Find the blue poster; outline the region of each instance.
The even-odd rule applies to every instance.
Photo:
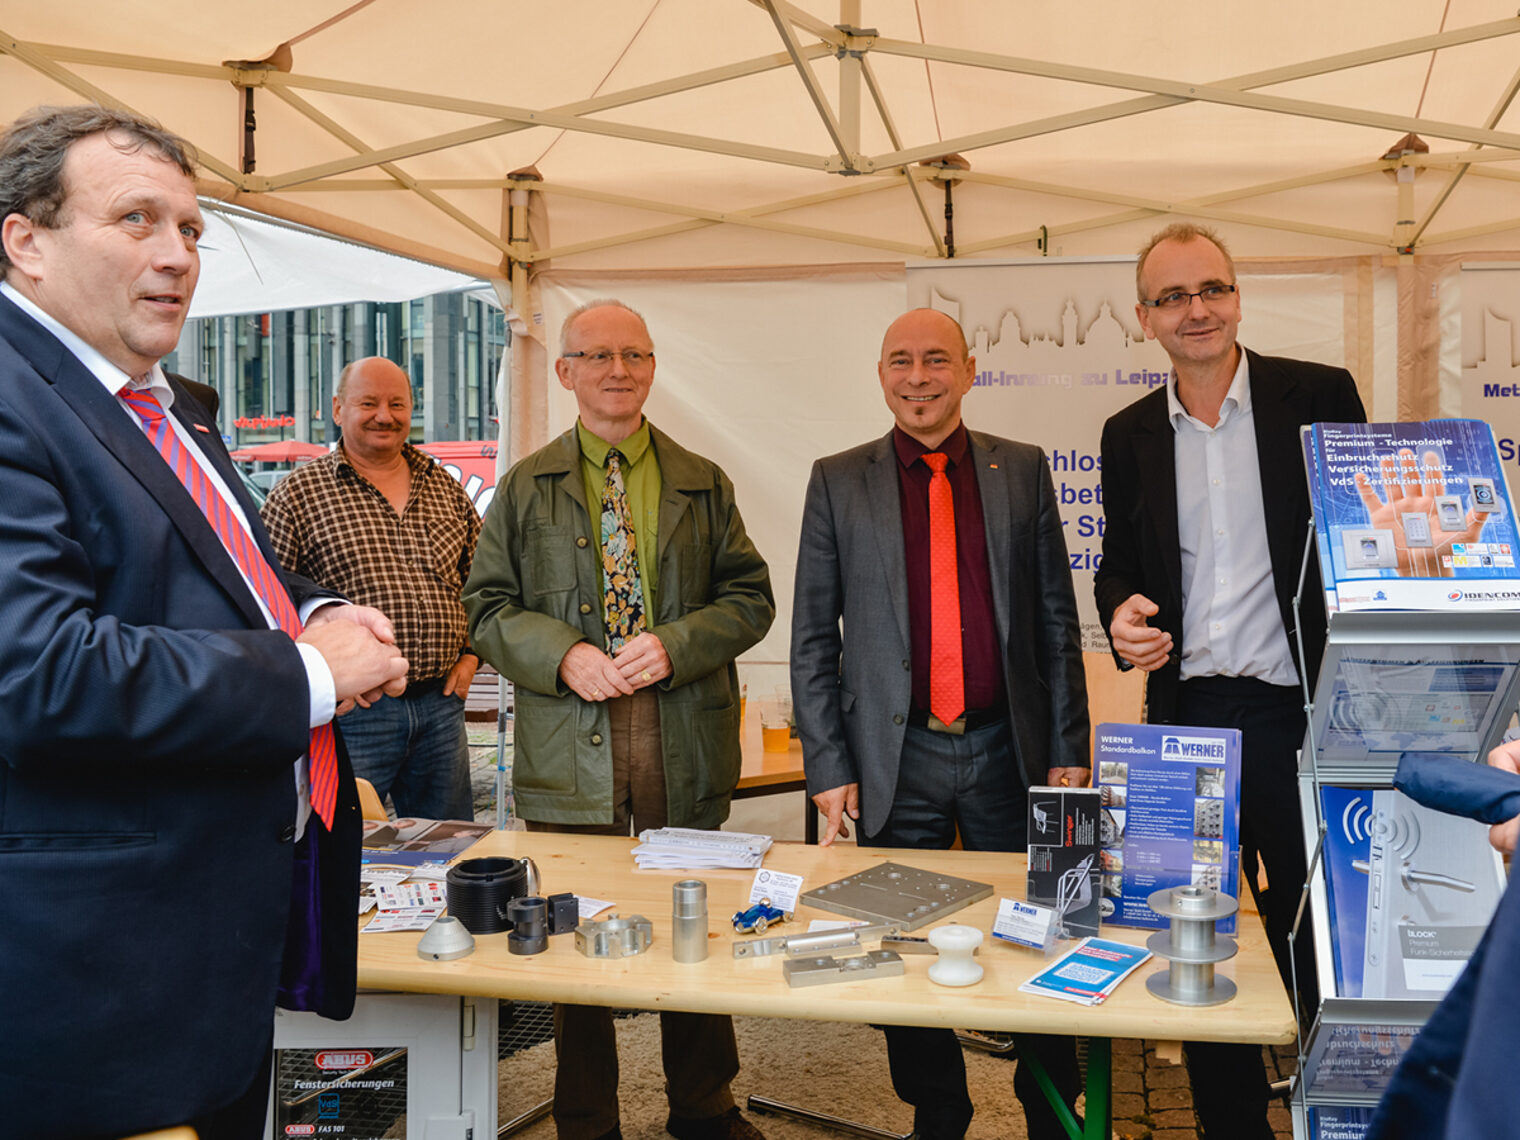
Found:
[[[1337,995],[1356,999],[1362,996],[1371,837],[1374,789],[1327,786],[1320,787],[1326,828],[1323,856],[1327,879],[1327,906]]]
[[[1236,730],[1167,725],[1102,724],[1097,727],[1094,773],[1101,804],[1102,921],[1122,926],[1162,929],[1170,922],[1150,909],[1146,899],[1157,890],[1196,882],[1234,896],[1239,888],[1240,733]],[[1234,934],[1236,921],[1233,916],[1217,924],[1220,934]]]

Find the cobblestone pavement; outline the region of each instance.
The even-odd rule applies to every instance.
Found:
[[[1172,1064],[1157,1056],[1155,1041],[1115,1040],[1112,1044],[1112,1099],[1113,1133],[1115,1140],[1197,1140],[1198,1134],[1187,1070],[1183,1064]],[[1283,1079],[1297,1071],[1296,1052],[1293,1046],[1265,1047],[1263,1053],[1269,1080]],[[1269,1120],[1277,1137],[1292,1140],[1291,1116],[1285,1102],[1274,1100],[1269,1109]]]

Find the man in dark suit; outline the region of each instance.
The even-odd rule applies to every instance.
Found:
[[[207,414],[157,364],[175,346],[196,281],[201,224],[188,145],[145,119],[101,107],[45,108],[22,117],[0,139],[0,541],[0,958],[0,1129],[9,1137],[95,1137],[191,1123],[203,1138],[259,1136],[268,1095],[268,1066],[275,1002],[344,1017],[353,1006],[358,813],[352,778],[326,724],[343,702],[401,688],[406,670],[383,615],[329,602],[308,583],[282,584],[272,551]],[[308,754],[313,807],[296,790],[308,780]]]
[[[1101,438],[1102,482],[1106,517],[1102,562],[1094,577],[1098,609],[1120,667],[1146,669],[1148,717],[1152,722],[1239,728],[1243,737],[1241,833],[1246,879],[1256,891],[1256,853],[1270,880],[1257,902],[1283,978],[1291,986],[1287,941],[1306,871],[1294,759],[1305,730],[1301,676],[1312,686],[1323,650],[1326,620],[1313,558],[1301,608],[1303,659],[1298,656],[1293,606],[1310,518],[1299,427],[1314,422],[1362,422],[1366,416],[1351,376],[1344,369],[1255,354],[1235,342],[1241,309],[1233,263],[1218,236],[1201,227],[1180,223],[1160,231],[1143,250],[1137,267],[1138,317],[1147,337],[1159,341],[1174,365],[1170,381],[1108,419]],[[1257,1046],[1190,1044],[1186,1050],[1196,1108],[1207,1140],[1269,1140],[1268,1089]],[[1311,939],[1296,940],[1299,996],[1309,1018],[1317,1005]]]
[[[966,430],[959,410],[976,374],[961,328],[944,313],[920,308],[894,321],[884,339],[877,373],[897,426],[882,439],[817,461],[808,487],[797,567],[791,652],[792,693],[810,795],[827,818],[823,845],[849,833],[845,817],[859,820],[864,844],[948,849],[958,834],[967,849],[1023,851],[1027,840],[1027,787],[1087,782],[1089,731],[1075,597],[1049,468],[1040,448]],[[889,1061],[897,1094],[915,1107],[915,1129],[921,1140],[959,1140],[973,1115],[962,1060],[951,1030],[888,1028]],[[1022,1034],[1019,1055],[1041,1060],[1069,1108],[1079,1085],[1071,1039]],[[1014,1082],[1034,1138],[1067,1136],[1027,1065],[1020,1063]]]

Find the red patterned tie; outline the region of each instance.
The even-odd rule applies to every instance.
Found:
[[[243,525],[238,520],[223,497],[168,424],[162,406],[148,389],[122,389],[120,396],[142,422],[147,435],[198,506],[246,579],[252,584],[280,629],[294,639],[303,631],[302,623],[284,584]],[[312,730],[309,748],[310,794],[313,809],[331,831],[335,810],[338,774],[334,733],[330,722]]]
[[[932,472],[928,491],[930,547],[931,634],[930,680],[930,712],[942,722],[950,725],[964,713],[964,679],[960,601],[952,488],[945,472],[949,457],[942,453],[932,452],[924,455],[923,460]]]

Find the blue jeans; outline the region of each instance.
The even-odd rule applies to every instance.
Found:
[[[440,688],[398,698],[385,697],[367,709],[357,708],[337,720],[356,775],[371,781],[382,801],[390,794],[398,817],[473,820],[473,808],[463,701],[454,695],[445,695]]]

